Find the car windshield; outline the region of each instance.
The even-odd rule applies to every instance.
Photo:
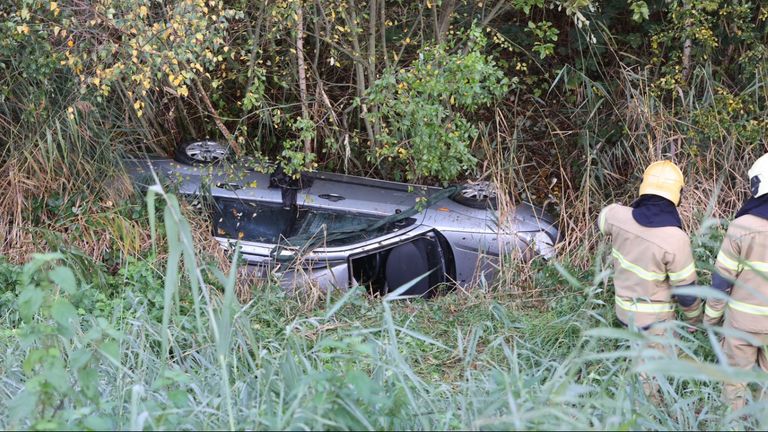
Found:
[[[295,231],[294,236],[302,239],[313,238],[320,240],[330,234],[358,229],[361,231],[346,235],[342,238],[335,238],[327,240],[326,245],[331,246],[342,246],[379,236],[391,231],[386,225],[374,230],[364,230],[381,219],[372,216],[340,213],[313,209],[305,209],[300,211],[299,222]]]
[[[311,239],[327,246],[344,246],[380,236],[410,225],[416,221],[410,218],[371,229],[372,225],[381,220],[380,217],[313,208],[286,209],[278,204],[269,204],[225,198],[216,198],[212,211],[213,232],[215,236],[264,243],[277,243],[284,239],[304,241]],[[345,235],[332,235],[343,232]]]

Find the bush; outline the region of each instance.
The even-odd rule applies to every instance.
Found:
[[[444,183],[453,180],[473,168],[476,160],[471,151],[471,145],[479,131],[464,115],[491,105],[502,98],[509,90],[511,82],[490,56],[483,53],[486,42],[483,32],[473,27],[468,38],[470,42],[464,51],[454,42],[423,49],[418,54],[418,59],[410,67],[386,71],[367,92],[368,101],[378,109],[368,117],[381,123],[382,133],[377,136],[378,146],[369,158],[380,163],[394,173],[403,172],[410,181],[426,177],[435,177]]]

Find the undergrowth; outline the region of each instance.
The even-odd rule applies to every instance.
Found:
[[[657,358],[643,346],[644,335],[615,327],[599,258],[592,270],[578,273],[561,264],[534,265],[532,271],[539,282],[560,286],[564,296],[538,308],[522,308],[517,298],[456,292],[428,301],[399,298],[399,291],[375,299],[359,288],[326,296],[310,310],[276,286],[254,286],[254,298],[243,304],[236,299],[237,271],[233,265],[227,273],[197,258],[190,229],[176,198],[156,186],[150,189],[147,203],[152,236],[151,251],[164,259],[129,260],[118,272],[94,276],[96,264],[59,252],[35,255],[21,267],[0,260],[4,308],[0,345],[3,351],[0,427],[43,429],[446,429],[695,429],[762,428],[768,426],[766,402],[754,402],[742,416],[729,413],[720,400],[720,379],[734,374],[719,364],[711,347],[718,330],[710,327],[691,336],[685,332],[673,341],[683,353],[679,359]],[[638,366],[650,371],[661,381],[665,404],[656,407],[645,398],[637,376]],[[760,380],[763,376],[748,372],[746,378]]]
[[[687,176],[680,216],[692,239],[701,283],[705,285],[724,230],[719,218],[728,219],[744,199],[748,165],[766,149],[766,9],[758,2],[477,2],[351,2],[115,2],[54,2],[13,0],[0,10],[0,171],[0,424],[1,428],[170,429],[739,429],[768,428],[766,402],[754,402],[740,418],[720,403],[721,381],[736,376],[718,362],[717,327],[680,337],[681,359],[648,359],[642,367],[662,376],[665,405],[656,408],[644,397],[637,378],[643,336],[616,328],[601,246],[594,224],[599,210],[609,202],[631,203],[644,167],[655,159],[675,159]],[[227,141],[242,154],[281,158],[301,169],[314,160],[322,169],[427,183],[487,179],[506,191],[499,204],[502,217],[527,200],[556,215],[565,238],[558,263],[502,261],[499,278],[428,301],[371,298],[361,291],[301,297],[256,282],[227,259],[210,235],[209,225],[159,187],[149,201],[137,198],[120,165],[123,156],[150,150],[168,154],[181,139],[207,136]],[[302,61],[296,48],[301,31],[307,37]],[[197,31],[177,39],[167,27]]]

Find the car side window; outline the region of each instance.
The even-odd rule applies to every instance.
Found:
[[[211,216],[214,236],[230,238],[230,239],[275,244],[284,240],[300,242],[312,241],[329,246],[345,246],[393,232],[414,223],[416,219],[408,218],[392,223],[386,223],[376,226],[382,217],[311,208],[287,209],[276,203],[266,203],[219,197],[214,197],[214,204],[211,208]]]
[[[278,204],[267,204],[228,198],[215,197],[211,212],[211,216],[214,236],[264,243],[277,243],[282,239],[291,235],[296,218],[296,212],[292,209],[286,209]]]

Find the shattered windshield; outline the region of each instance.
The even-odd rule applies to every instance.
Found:
[[[294,236],[302,238],[314,238],[321,239],[330,234],[360,227],[368,227],[379,221],[380,218],[364,215],[357,215],[311,209],[300,210],[300,222]],[[386,225],[377,229],[368,231],[362,230],[358,233],[352,234],[341,238],[329,240],[325,243],[329,246],[342,246],[365,240],[385,234],[391,231]]]
[[[215,198],[211,214],[214,236],[264,243],[276,243],[294,238],[318,240],[327,246],[343,246],[377,237],[411,225],[415,220],[410,218],[392,223],[388,223],[376,228],[371,227],[382,219],[381,217],[349,213],[338,211],[310,208],[286,209],[278,204],[269,204],[225,198]],[[330,236],[340,232],[348,233],[342,236]],[[327,236],[331,238],[326,241],[322,240]],[[354,232],[358,227],[360,232]]]

